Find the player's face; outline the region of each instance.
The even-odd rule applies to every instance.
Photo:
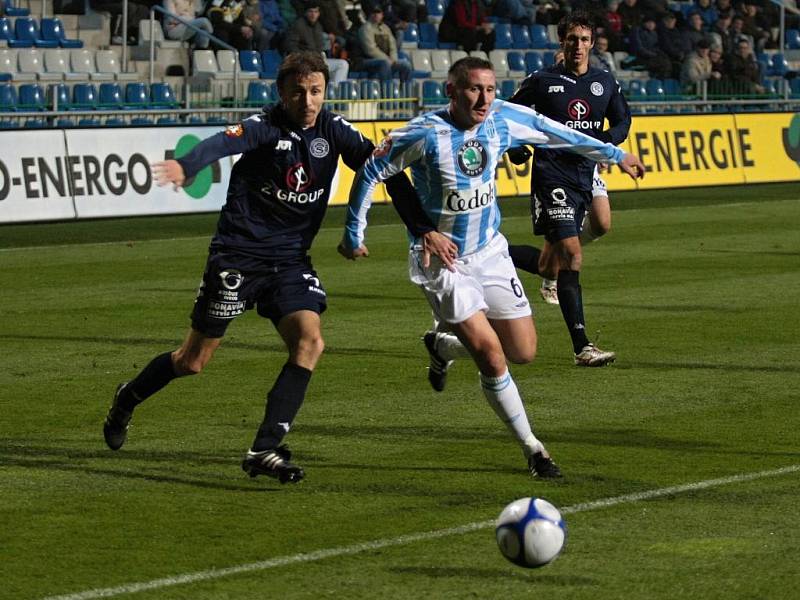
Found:
[[[325,91],[325,81],[323,73],[315,72],[307,76],[288,79],[284,82],[283,89],[279,90],[281,101],[292,121],[304,128],[310,127],[314,125],[324,103]]]
[[[489,69],[474,69],[469,71],[465,85],[457,85],[452,82],[447,82],[447,91],[450,98],[450,111],[457,125],[465,129],[469,129],[485,120],[489,113],[490,107],[496,96],[496,77],[494,71]]]
[[[570,29],[566,34],[562,43],[565,57],[565,65],[568,70],[578,73],[583,73],[588,69],[590,53],[593,47],[592,30],[583,27],[577,26]]]

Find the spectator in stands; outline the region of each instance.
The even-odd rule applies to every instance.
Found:
[[[536,9],[533,4],[532,0],[496,0],[492,6],[492,15],[496,17],[508,20],[513,24],[527,25],[528,26],[536,22]]]
[[[727,55],[733,52],[735,47],[734,42],[733,32],[731,28],[732,18],[732,12],[728,11],[720,14],[710,33],[711,43],[712,47],[718,47],[723,55]]]
[[[383,23],[391,29],[394,35],[398,48],[402,46],[404,34],[408,27],[409,23],[414,23],[418,21],[418,12],[415,0],[364,0],[362,4],[365,14],[370,15],[375,8],[381,8],[383,12]]]
[[[590,55],[590,66],[605,70],[609,72],[616,77],[616,65],[612,54],[608,51],[609,41],[605,35],[597,35],[595,38],[595,43]]]
[[[725,74],[733,93],[744,94],[763,94],[765,90],[761,83],[760,65],[756,62],[750,42],[743,38],[738,40],[736,52],[725,58]]]
[[[278,49],[282,47],[285,34],[288,25],[281,13],[277,0],[259,0],[259,7],[261,18],[261,26],[264,32],[268,48]]]
[[[543,25],[556,25],[566,13],[564,8],[557,3],[556,0],[544,0],[536,5],[535,23]],[[566,0],[562,0],[563,4],[568,7],[569,5]]]
[[[735,12],[732,4],[732,0],[715,0],[714,7],[720,17],[723,14],[729,14],[732,16]]]
[[[693,12],[688,15],[686,24],[683,30],[683,35],[687,40],[690,47],[694,49],[699,41],[708,39],[708,35],[705,29],[703,20],[701,16],[698,12]]]
[[[692,93],[698,90],[698,85],[702,82],[714,79],[720,80],[722,75],[719,71],[714,71],[710,57],[710,43],[705,39],[701,39],[697,42],[694,50],[687,59],[682,68],[680,79],[683,89],[688,92]]]
[[[194,26],[208,33],[213,33],[213,26],[208,18],[200,16],[203,11],[204,4],[203,0],[163,0],[163,8],[170,13],[175,15]],[[209,44],[209,36],[188,27],[177,19],[165,15],[163,19],[164,35],[169,40],[190,41],[194,48],[203,49],[207,48]]]
[[[708,93],[712,95],[718,95],[726,92],[723,86],[727,85],[725,78],[725,69],[722,51],[718,48],[712,46],[709,52],[709,58],[713,74],[708,81]]]
[[[347,60],[326,56],[327,37],[319,21],[320,9],[318,0],[308,0],[305,4],[305,10],[302,16],[297,18],[287,31],[284,42],[284,50],[285,54],[296,52],[310,51],[322,54],[325,58],[330,72],[330,81],[336,84],[347,79],[349,72],[349,64]]]
[[[623,27],[622,18],[618,11],[619,5],[619,0],[608,0],[606,11],[602,16],[601,21],[604,35],[607,37],[610,51],[620,51],[627,47],[623,42]]]
[[[741,15],[734,14],[731,23],[732,50],[735,54],[740,39],[746,39],[748,42],[751,48],[755,47],[755,41],[752,35],[748,34],[744,29],[744,20]]]
[[[264,27],[261,6],[259,0],[246,0],[247,4],[244,9],[245,24],[251,28],[253,32],[253,36],[250,48],[261,52],[270,48],[272,43],[273,33]]]
[[[764,48],[771,44],[770,23],[764,19],[759,7],[751,0],[744,4],[742,15],[742,31],[753,38],[754,44],[753,49],[758,53],[763,52]]]
[[[111,44],[122,44],[123,40],[123,36],[127,36],[127,41],[129,45],[134,45],[138,43],[138,33],[139,21],[149,19],[149,4],[144,1],[140,2],[133,0],[128,0],[127,21],[127,32],[122,32],[122,20],[123,2],[120,0],[89,0],[89,4],[92,9],[99,12],[108,12],[111,16]]]
[[[389,80],[393,78],[398,78],[402,81],[407,81],[410,77],[412,69],[410,63],[405,59],[400,59],[398,55],[398,48],[394,33],[383,21],[383,11],[381,5],[374,5],[366,22],[358,30],[358,41],[362,58],[361,67],[368,72],[371,76],[381,80]]]
[[[326,51],[333,58],[340,58],[345,44],[345,38],[349,25],[348,19],[340,7],[337,0],[317,0],[320,10],[320,14],[319,21],[326,36]]]
[[[672,65],[670,77],[678,78],[684,61],[691,51],[688,39],[684,36],[683,32],[676,27],[677,21],[676,15],[672,12],[667,12],[662,18],[658,33],[659,46],[669,59]]]
[[[634,62],[626,64],[627,68],[638,66],[644,66],[649,72],[652,77],[662,79],[671,77],[672,66],[669,58],[660,47],[655,17],[647,14],[643,19],[642,24],[633,30],[630,37],[630,53],[634,58]]]
[[[622,25],[622,34],[624,38],[628,38],[628,44],[630,45],[632,41],[630,37],[633,31],[645,24],[643,20],[644,16],[642,9],[637,0],[623,0],[623,3],[618,7],[617,11],[620,16]]]
[[[451,0],[439,25],[438,37],[440,41],[457,43],[462,49],[468,52],[479,49],[488,53],[495,47],[495,32],[492,24],[488,21],[485,7],[482,0]]]
[[[719,19],[719,12],[712,4],[711,0],[695,0],[695,5],[691,12],[700,14],[702,20],[704,29],[708,31],[712,28],[713,24]]]
[[[668,0],[640,0],[642,10],[648,14],[652,14],[658,18],[661,18],[668,13],[671,12]]]
[[[257,39],[254,41],[255,33],[254,28],[249,25],[245,10],[247,6],[246,0],[212,0],[206,10],[206,15],[212,24],[214,35],[224,42],[239,50],[245,50],[256,49]]]

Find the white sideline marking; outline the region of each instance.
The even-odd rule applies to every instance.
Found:
[[[495,523],[493,519],[456,527],[401,536],[286,556],[219,569],[213,569],[147,581],[131,583],[109,588],[99,588],[71,594],[47,597],[42,600],[87,600],[110,597],[220,578],[241,573],[259,571],[281,566],[317,561],[334,557],[346,556],[368,551],[457,535],[494,527]],[[728,484],[737,483],[800,472],[800,465],[793,465],[782,468],[743,474],[611,497],[560,508],[561,514],[571,514],[683,493],[701,490]]]

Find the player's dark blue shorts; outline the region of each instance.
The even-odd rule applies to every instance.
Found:
[[[276,326],[283,316],[301,310],[310,310],[320,314],[327,308],[325,291],[308,257],[300,257],[270,262],[253,257],[214,251],[209,255],[202,281],[191,316],[192,328],[210,337],[222,337],[232,320],[255,306],[259,315],[271,319]]]
[[[567,185],[534,182],[534,195],[532,199],[531,214],[532,212],[534,235],[544,235],[546,240],[552,243],[571,237],[579,235],[584,216],[592,199],[592,191],[583,191]]]

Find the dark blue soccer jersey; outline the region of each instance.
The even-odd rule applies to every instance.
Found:
[[[532,73],[525,79],[510,101],[534,108],[539,113],[600,140],[618,145],[627,137],[631,122],[630,110],[617,81],[609,72],[591,67],[585,74],[578,76],[566,71],[565,66],[561,63]],[[553,181],[587,191],[591,190],[595,162],[567,150],[549,149],[537,149],[534,153],[532,178],[541,183]],[[603,122],[607,118],[611,129],[603,131]]]
[[[323,108],[314,126],[305,130],[291,125],[288,116],[279,104],[266,107],[263,112],[206,139],[178,161],[188,178],[221,157],[243,153],[232,169],[226,202],[221,211],[216,231],[210,249],[231,251],[268,259],[280,259],[305,255],[319,229],[328,204],[333,179],[340,155],[348,167],[358,170],[375,146],[347,121]]]

